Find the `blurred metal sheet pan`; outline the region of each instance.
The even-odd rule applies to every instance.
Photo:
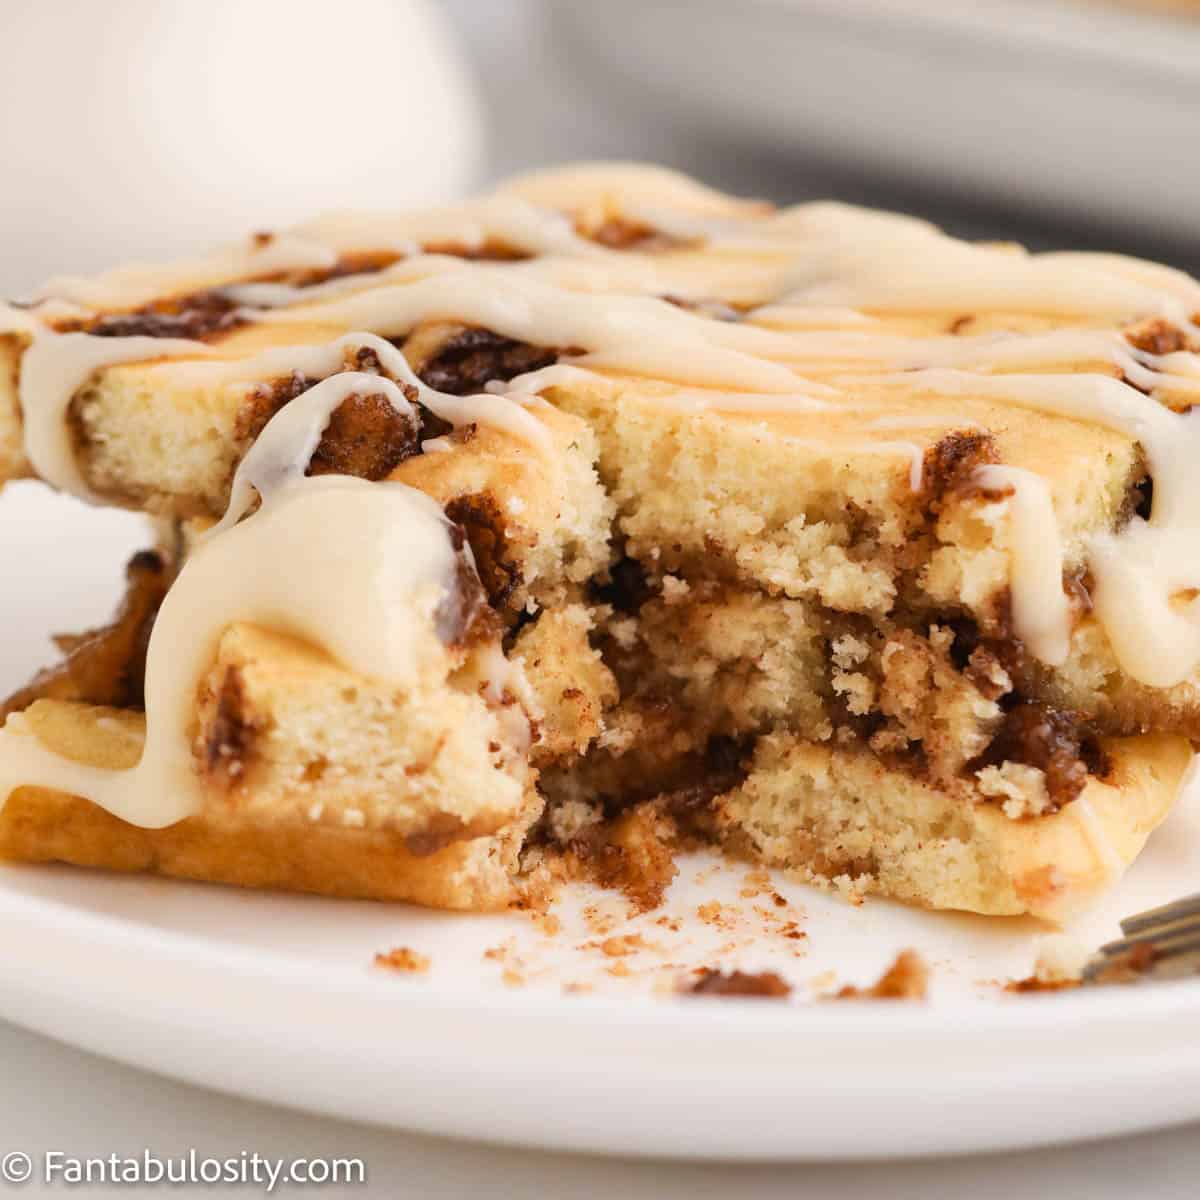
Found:
[[[938,0],[556,0],[554,16],[611,82],[687,130],[781,156],[815,156],[885,176],[1054,217],[1127,228],[1194,247],[1200,243],[1200,2],[1172,16],[1142,5],[994,0],[965,4]]]

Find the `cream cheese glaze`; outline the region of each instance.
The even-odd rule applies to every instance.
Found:
[[[384,271],[304,288],[250,282],[230,291],[263,324],[317,323],[348,331],[322,347],[279,348],[239,362],[204,358],[196,344],[55,334],[23,309],[11,318],[13,330],[33,337],[20,383],[27,452],[39,474],[68,490],[83,491],[64,417],[81,379],[104,364],[181,356],[199,377],[238,380],[297,370],[326,381],[301,397],[292,419],[307,432],[359,384],[340,377],[347,345],[374,348],[392,386],[372,385],[398,405],[412,387],[423,405],[455,424],[484,421],[534,443],[544,431],[526,406],[573,371],[652,377],[683,385],[676,404],[736,412],[856,407],[896,387],[928,401],[959,395],[1030,408],[1117,430],[1141,443],[1154,480],[1153,511],[1085,547],[1096,612],[1125,671],[1142,682],[1163,688],[1188,677],[1200,666],[1200,488],[1190,464],[1200,460],[1200,425],[1177,409],[1200,397],[1200,356],[1183,350],[1157,356],[1132,347],[1118,326],[1156,316],[1184,336],[1199,337],[1200,285],[1178,272],[1114,255],[1027,253],[1015,247],[961,243],[922,221],[835,204],[805,204],[775,214],[658,169],[588,167],[531,176],[477,202],[431,214],[328,216],[281,237],[168,272],[138,269],[46,288],[43,295],[101,307],[127,308],[205,279],[222,283],[305,266],[329,266],[347,251],[387,248],[409,256]],[[1062,588],[1063,551],[1046,482],[1012,467],[989,467],[984,478],[1006,492],[1015,629],[1043,662],[1062,662],[1070,635],[1071,612]],[[426,389],[388,339],[436,319],[484,327],[504,336],[569,352],[564,362],[474,398],[449,397]],[[691,249],[663,255],[614,250],[589,241],[554,205],[599,219],[615,214],[705,246],[705,265],[746,300],[747,320],[723,321],[667,303],[659,295],[692,297],[704,276]],[[1069,320],[1066,327],[1039,333],[913,336],[877,331],[878,315],[1009,311]],[[491,265],[423,251],[442,242],[477,250],[493,240],[533,256],[529,261]],[[906,441],[874,443],[881,451],[911,456],[910,485],[920,485],[920,445]],[[245,467],[231,513],[257,481]]]
[[[1067,659],[1071,628],[1071,608],[1063,589],[1063,556],[1059,538],[1044,534],[1055,529],[1055,517],[1049,488],[1043,479],[1030,471],[1010,466],[984,465],[974,472],[973,481],[982,488],[1008,494],[1002,502],[1009,507],[1012,566],[1012,617],[1026,646],[1036,658],[1051,665],[1059,665]]]
[[[208,279],[250,277],[303,269],[329,269],[337,263],[336,247],[300,233],[248,238],[242,242],[218,251],[205,258],[166,266],[150,264],[131,264],[92,277],[60,276],[50,280],[35,294],[36,301],[63,300],[94,310],[131,308],[188,290]]]
[[[950,370],[924,372],[917,386],[934,394],[1001,396],[1006,402],[1101,424],[1134,437],[1142,446],[1155,487],[1149,520],[1134,514],[1122,530],[1094,538],[1086,560],[1093,580],[1091,598],[1119,663],[1130,676],[1150,686],[1169,687],[1191,676],[1200,662],[1200,603],[1193,594],[1200,585],[1200,475],[1195,466],[1200,449],[1200,420],[1192,410],[1178,414],[1115,379],[1099,375],[986,377]],[[1003,468],[1009,485],[1017,481],[1013,505],[1013,592],[1030,598],[1015,617],[1018,632],[1039,658],[1051,663],[1062,662],[1070,627],[1069,609],[1052,598],[1050,555],[1057,556],[1057,595],[1061,595],[1061,546],[1044,482],[1026,472],[1016,477],[1014,468]]]
[[[198,682],[211,661],[222,632],[236,620],[261,625],[310,641],[354,672],[404,687],[441,663],[440,644],[454,638],[467,616],[458,584],[462,551],[455,548],[450,523],[435,502],[419,491],[391,482],[376,484],[344,476],[305,477],[308,463],[334,410],[354,392],[381,395],[415,423],[418,418],[406,394],[393,380],[358,371],[327,377],[273,417],[237,469],[227,513],[192,552],[157,616],[148,650],[146,674],[147,737],[141,761],[128,771],[108,771],[68,761],[41,745],[22,714],[14,715],[0,732],[0,805],[16,787],[33,783],[83,796],[128,822],[159,828],[196,813],[205,799],[194,769],[189,731]],[[497,648],[488,658],[489,699],[500,704],[505,687],[520,688]],[[529,744],[529,725],[519,709],[509,704],[501,712],[503,725],[521,750]],[[388,365],[400,377],[412,375],[399,350],[380,342],[390,352]],[[242,521],[256,493],[263,501],[257,512]],[[426,399],[440,395],[414,381]],[[320,351],[341,354],[344,343]]]
[[[444,654],[437,630],[455,604],[458,561],[449,523],[436,504],[424,494],[396,483],[373,484],[349,477],[295,475],[267,489],[259,511],[195,549],[165,599],[152,630],[146,669],[146,739],[140,762],[128,770],[106,770],[70,761],[42,745],[24,714],[13,714],[0,732],[0,803],[21,785],[45,786],[83,797],[130,823],[156,829],[196,814],[204,802],[190,735],[198,684],[213,660],[220,636],[233,622],[248,622],[290,634],[321,647],[349,669],[403,688],[437,666]]]
[[[418,381],[397,348],[369,335],[310,349],[307,368],[343,361],[345,349],[371,348],[394,378],[357,371],[330,375],[271,418],[237,469],[226,515],[195,547],[167,595],[155,621],[147,653],[145,691],[147,722],[143,752],[137,766],[117,772],[73,762],[42,744],[23,713],[14,714],[0,731],[0,807],[18,786],[45,786],[83,797],[127,822],[149,828],[163,828],[198,812],[204,802],[190,735],[198,684],[214,658],[221,634],[234,622],[257,624],[309,641],[354,672],[404,688],[445,665],[442,645],[455,639],[470,615],[459,583],[464,562],[471,569],[469,548],[456,548],[451,524],[437,504],[423,493],[395,482],[372,483],[347,476],[306,477],[307,467],[333,412],[352,393],[380,395],[416,425],[419,417],[397,378],[430,407],[441,402],[447,420],[470,410],[470,398],[446,397]],[[528,748],[531,733],[524,710],[533,700],[497,646],[482,650],[487,700],[496,705],[502,728],[520,753]],[[529,422],[534,420],[514,403],[492,396],[480,398],[492,409],[508,408]],[[258,510],[245,518],[256,494],[262,501]],[[522,703],[503,704],[506,690]]]

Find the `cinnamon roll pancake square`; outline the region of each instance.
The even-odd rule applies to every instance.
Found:
[[[297,819],[274,819],[267,813],[248,814],[217,794],[196,814],[160,830],[128,824],[84,799],[50,789],[23,786],[12,793],[0,817],[0,858],[29,863],[56,862],[117,872],[148,873],[197,881],[343,897],[412,902],[438,908],[478,911],[501,910],[517,899],[512,880],[523,820],[497,833],[455,840],[439,836],[424,844],[391,829]],[[37,736],[70,760],[115,770],[133,767],[142,748],[143,722],[138,714],[42,700],[29,713]],[[309,798],[310,810],[321,801]]]
[[[195,816],[162,830],[139,830],[83,800],[45,789],[18,789],[0,814],[0,855],[153,872],[253,886],[270,886],[379,899],[405,899],[457,908],[500,907],[517,895],[511,881],[521,834],[542,808],[522,746],[479,694],[488,668],[468,654],[448,675],[398,689],[348,671],[306,643],[250,626],[234,625],[222,637],[215,662],[196,693],[191,749],[205,803]],[[73,760],[104,768],[127,768],[139,761],[146,723],[140,714],[76,702],[38,700],[21,714],[21,735],[34,737]]]
[[[528,900],[551,880],[583,874],[652,905],[670,882],[672,847],[698,840],[858,896],[872,892],[931,907],[1066,919],[1119,877],[1178,794],[1200,727],[1200,487],[1193,463],[1200,450],[1200,284],[1170,269],[1111,254],[1032,254],[1007,243],[964,243],[917,219],[824,202],[783,208],[728,196],[658,168],[596,165],[537,173],[462,204],[411,213],[335,214],[185,263],[52,281],[29,304],[0,311],[0,481],[29,473],[92,502],[134,507],[156,517],[164,545],[130,571],[131,593],[113,625],[60,641],[67,658],[12,697],[0,739],[0,854],[481,910]]]

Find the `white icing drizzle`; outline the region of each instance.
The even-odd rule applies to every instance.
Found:
[[[686,382],[777,391],[786,381],[775,365],[844,362],[877,363],[895,368],[967,367],[980,371],[1096,363],[1110,363],[1140,387],[1200,397],[1200,371],[1191,355],[1154,356],[1134,349],[1119,333],[1111,330],[1062,329],[1034,335],[994,334],[921,338],[847,330],[801,330],[716,321],[645,295],[582,295],[514,266],[501,268],[457,261],[457,267],[392,286],[377,287],[318,305],[307,305],[262,315],[263,322],[343,324],[397,337],[426,320],[446,319],[481,325],[504,335],[541,344],[572,345],[587,351],[574,363]],[[822,387],[813,380],[804,380],[807,391]]]
[[[749,323],[770,328],[790,329],[805,328],[835,328],[840,326],[863,327],[877,323],[875,318],[851,308],[825,308],[814,306],[802,307],[771,304],[765,304],[748,313],[745,320]]]
[[[593,385],[602,378],[597,373],[564,363],[556,363],[515,377],[510,382],[490,381],[485,385],[485,391],[490,394],[506,396],[513,399],[527,400],[540,397],[541,393],[554,387],[586,386]]]
[[[131,264],[94,276],[61,276],[51,279],[36,292],[35,300],[65,300],[93,310],[117,310],[137,307],[154,300],[196,289],[205,282],[251,277],[305,269],[328,269],[336,264],[337,250],[322,242],[296,233],[274,235],[266,239],[250,238],[202,258],[169,265]]]
[[[206,540],[236,525],[251,507],[255,495],[268,495],[304,473],[335,410],[352,395],[382,395],[397,412],[409,418],[415,432],[419,424],[419,417],[403,391],[389,379],[361,372],[345,372],[325,379],[286,405],[272,418],[238,466],[232,482],[228,507],[221,520],[202,536]]]
[[[984,488],[1011,492],[1003,502],[1009,511],[1010,535],[1012,613],[1015,626],[1035,658],[1052,665],[1061,665],[1067,658],[1072,625],[1071,608],[1063,589],[1063,553],[1049,487],[1039,475],[1017,467],[985,464],[974,471],[973,482]]]
[[[498,642],[491,642],[478,648],[468,668],[478,684],[478,689],[492,709],[507,739],[518,753],[525,754],[533,742],[533,728],[527,714],[540,713],[542,709],[524,673],[509,662]]]
[[[1185,351],[1157,356],[1134,349],[1112,325],[1161,316],[1190,336],[1199,336],[1200,285],[1178,272],[1114,254],[1028,254],[1013,246],[963,244],[921,220],[835,204],[804,204],[773,214],[763,206],[722,195],[670,171],[627,164],[591,165],[527,176],[480,200],[430,213],[328,215],[290,232],[171,269],[129,268],[90,280],[55,281],[40,295],[118,310],[196,285],[334,264],[342,253],[383,249],[409,256],[385,270],[307,287],[234,283],[227,292],[241,303],[273,309],[257,315],[262,323],[312,322],[365,331],[316,348],[282,347],[236,363],[193,362],[177,368],[231,381],[296,370],[325,379],[343,366],[339,346],[372,345],[391,378],[416,389],[423,404],[452,423],[480,422],[545,445],[545,429],[526,408],[546,388],[584,381],[578,372],[639,375],[727,394],[678,393],[663,402],[733,412],[820,411],[823,406],[855,408],[896,386],[917,394],[968,396],[1048,412],[1111,428],[1142,443],[1156,484],[1152,517],[1087,546],[1099,617],[1126,672],[1146,683],[1165,687],[1190,675],[1200,661],[1200,527],[1200,492],[1188,477],[1200,446],[1192,420],[1163,406],[1200,398],[1200,356]],[[29,456],[40,474],[68,490],[84,493],[63,418],[73,390],[106,364],[200,354],[196,343],[49,335],[42,309],[0,311],[0,328],[34,337],[21,377]],[[384,337],[399,336],[432,319],[479,325],[511,338],[578,352],[556,366],[468,398],[444,396],[424,387]],[[1018,606],[1017,629],[1038,656],[1061,662],[1063,596],[1047,582],[1058,546],[1050,492],[1030,477],[1012,474],[1013,588],[1030,599]],[[876,332],[880,315],[998,312],[1041,314],[1077,325],[1039,333],[925,337]],[[572,210],[582,223],[619,215],[704,244],[703,257],[685,249],[658,256],[609,249],[586,240],[558,209]],[[762,305],[740,323],[721,322],[652,298],[655,293],[720,299],[726,286]],[[444,243],[475,252],[493,241],[535,257],[499,266],[419,250]],[[911,454],[910,481],[919,479],[919,445],[885,441],[854,448]],[[1112,368],[1150,397],[1106,375],[1079,373],[1086,367]],[[312,412],[343,393],[341,383],[318,394]],[[719,281],[713,296],[697,293],[706,279]]]
[[[367,349],[373,351],[387,376],[415,391],[420,403],[437,416],[457,427],[475,424],[491,427],[545,450],[550,449],[550,438],[545,426],[511,399],[488,392],[464,396],[447,394],[426,385],[413,371],[402,351],[375,333],[358,332],[345,335],[323,345],[299,348],[279,347],[265,351],[255,358],[223,364],[191,363],[189,368],[201,374],[211,374],[211,381],[244,379],[248,370],[251,377],[257,374],[279,375],[291,370],[297,370],[313,378],[332,376],[345,361],[346,352]]]
[[[914,493],[920,492],[923,485],[923,471],[925,448],[915,443],[897,441],[891,442],[868,443],[867,447],[883,448],[902,454],[908,454],[910,458],[910,467],[909,478],[910,490]]]
[[[447,519],[429,496],[395,483],[374,484],[343,476],[304,477],[295,474],[264,493],[262,507],[246,520],[196,547],[163,602],[150,639],[146,673],[146,740],[140,762],[128,770],[110,770],[79,764],[54,753],[39,740],[26,714],[13,714],[0,732],[0,804],[20,786],[48,787],[87,799],[125,821],[148,828],[163,828],[198,812],[204,803],[203,787],[194,767],[190,732],[198,683],[213,661],[221,634],[234,622],[258,624],[316,643],[349,670],[404,687],[440,664],[444,652],[435,634],[441,611],[454,599],[457,562]]]
[[[176,355],[211,356],[210,348],[200,342],[146,337],[106,338],[80,333],[37,336],[22,360],[20,390],[25,429],[25,452],[38,474],[51,485],[84,499],[94,499],[80,471],[66,415],[72,397],[101,368],[117,364],[169,358]],[[198,387],[285,377],[295,371],[320,380],[343,371],[348,350],[371,349],[389,377],[415,390],[422,405],[457,427],[473,423],[494,427],[544,450],[551,444],[545,426],[512,400],[488,394],[462,397],[445,394],[424,384],[414,373],[401,351],[384,339],[369,333],[351,333],[317,346],[276,346],[248,359],[217,360],[210,357],[173,364],[182,379],[190,376]],[[359,386],[342,391],[342,399],[372,381],[367,393],[392,395],[396,387],[380,376],[354,376]],[[312,404],[320,404],[338,392],[325,389]]]
[[[298,229],[298,233],[321,244],[344,251],[359,249],[408,249],[416,245],[453,245],[475,253],[494,243],[516,252],[536,256],[548,255],[605,256],[606,249],[578,235],[568,217],[549,208],[539,208],[518,196],[498,194],[465,204],[421,212],[348,212],[327,214]]]
[[[547,208],[539,208],[517,196],[497,193],[465,204],[424,211],[375,213],[367,212],[331,212],[289,231],[248,239],[199,258],[168,265],[132,264],[93,276],[59,276],[48,281],[34,295],[40,301],[67,301],[93,311],[132,309],[163,298],[239,280],[305,270],[327,270],[335,267],[341,255],[357,251],[414,254],[425,244],[447,244],[475,253],[493,242],[524,255],[604,256],[610,252],[578,235],[566,215]],[[287,293],[264,293],[276,301]]]
[[[1114,253],[1072,251],[1074,252],[1047,252],[1040,256],[1043,260],[1084,266],[1114,273],[1128,278],[1142,285],[1163,291],[1176,297],[1188,307],[1193,315],[1200,311],[1200,282],[1180,270],[1149,261]]]
[[[1191,678],[1200,659],[1200,599],[1196,598],[1200,575],[1196,546],[1200,539],[1200,516],[1197,512],[1196,438],[1183,439],[1175,451],[1172,474],[1185,476],[1183,483],[1188,496],[1174,522],[1159,515],[1180,496],[1164,496],[1160,502],[1157,473],[1151,520],[1135,516],[1121,533],[1100,535],[1091,545],[1090,564],[1095,583],[1092,592],[1093,607],[1124,669],[1143,683],[1156,687],[1169,687]]]
[[[623,214],[657,232],[684,242],[698,242],[709,243],[716,248],[726,245],[744,231],[744,222],[735,217],[727,216],[704,216],[654,204],[626,203]]]
[[[1152,687],[1170,687],[1192,676],[1200,660],[1200,602],[1194,597],[1200,583],[1200,429],[1196,412],[1175,413],[1115,379],[1096,375],[1014,375],[990,377],[955,371],[928,371],[891,379],[920,391],[1001,398],[1004,402],[1099,424],[1137,439],[1143,449],[1155,487],[1150,518],[1132,517],[1121,532],[1096,535],[1088,546],[1094,608],[1123,670],[1137,680]],[[1061,560],[1061,541],[1051,505],[1038,519],[1014,530],[1023,547],[1014,553],[1019,561],[1035,561],[1053,544]],[[1033,643],[1039,624],[1030,606],[1016,622],[1019,634]],[[1036,592],[1049,603],[1049,582],[1044,576]]]
[[[740,199],[714,189],[680,172],[652,164],[613,161],[580,163],[528,172],[509,180],[498,189],[498,194],[517,196],[535,204],[581,210],[603,207],[626,213],[632,207],[651,205],[667,210],[699,215],[761,217],[771,211],[770,206],[758,201]]]
[[[126,770],[107,770],[73,762],[42,745],[25,714],[14,714],[0,731],[0,808],[17,786],[42,786],[83,797],[128,822],[149,828],[162,828],[197,813],[204,805],[204,790],[195,768],[189,735],[198,683],[214,658],[221,634],[235,621],[262,625],[318,645],[350,671],[404,688],[443,663],[440,643],[453,639],[466,614],[457,587],[460,554],[451,538],[451,524],[435,501],[420,491],[393,482],[375,483],[339,475],[308,478],[304,473],[334,410],[352,394],[379,394],[415,423],[419,419],[404,391],[390,379],[360,371],[329,376],[279,411],[265,427],[235,472],[229,507],[221,521],[198,540],[163,603],[153,628],[146,661],[146,738],[139,764]],[[526,712],[534,702],[523,679],[496,645],[481,648],[476,668],[487,672],[481,687],[517,753],[527,751],[532,735]],[[412,375],[401,353],[378,339],[368,344],[397,376]],[[364,343],[342,338],[323,352],[331,353]],[[243,520],[257,493],[262,507]]]
[[[878,215],[843,209],[835,217],[831,242],[798,257],[783,303],[790,305],[819,305],[896,312],[954,312],[1007,311],[1122,319],[1160,315],[1190,329],[1195,307],[1176,291],[1149,284],[1128,271],[1117,272],[1097,264],[1093,258],[1068,254],[1040,255],[961,242],[927,226],[878,220]]]
[[[793,361],[862,361],[909,369],[962,368],[985,372],[1033,367],[1108,364],[1121,370],[1131,382],[1139,386],[1200,395],[1200,378],[1161,369],[1186,363],[1171,364],[1168,356],[1157,356],[1134,349],[1122,334],[1112,330],[1063,329],[1023,335],[1003,332],[971,336],[910,337],[854,331],[793,332],[783,355]],[[1184,354],[1182,360],[1195,358]]]
[[[0,336],[11,334],[33,335],[41,330],[42,324],[32,311],[4,302],[0,300]]]
[[[318,283],[303,285],[274,282],[256,282],[231,284],[219,288],[220,293],[235,303],[244,306],[250,319],[257,317],[257,310],[288,307],[299,304],[315,304],[337,299],[364,289],[418,279],[429,275],[462,267],[465,260],[453,255],[422,253],[418,248],[413,254],[378,270],[340,276]]]
[[[885,386],[898,387],[917,393],[984,398],[995,402],[1063,416],[1115,430],[1145,443],[1147,437],[1172,436],[1180,417],[1117,379],[1100,374],[1031,374],[1015,373],[993,376],[955,369],[929,369],[900,374],[865,377],[859,381]]]
[[[793,391],[810,385],[787,368],[734,346],[764,344],[778,335],[696,316],[664,301],[642,296],[600,296],[571,292],[496,268],[471,265],[449,274],[430,277],[405,286],[389,287],[363,292],[318,308],[303,307],[264,314],[264,321],[337,324],[367,329],[386,337],[399,336],[430,320],[450,320],[481,326],[506,337],[544,345],[581,348],[585,353],[571,360],[576,365],[636,373],[678,381],[772,392]]]
[[[1075,798],[1069,806],[1068,811],[1072,814],[1108,880],[1119,878],[1124,872],[1125,864],[1106,832],[1090,801],[1082,795]]]
[[[651,295],[688,293],[694,285],[694,263],[689,271],[661,266],[648,257],[584,243],[592,251],[586,256],[549,255],[504,263],[504,274],[515,277],[529,276],[573,291],[630,292]],[[247,308],[249,317],[255,317],[258,310],[325,303],[359,292],[480,265],[458,255],[420,252],[419,247],[412,255],[378,270],[336,277],[323,282],[304,285],[266,282],[230,284],[219,289],[222,295]],[[741,287],[756,294],[766,285],[762,271],[746,271],[735,275]]]

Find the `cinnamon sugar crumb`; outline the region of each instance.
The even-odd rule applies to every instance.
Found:
[[[913,950],[907,949],[901,952],[873,986],[864,989],[847,985],[834,994],[834,999],[851,999],[924,1000],[927,996],[929,971],[923,959]]]
[[[696,913],[700,920],[716,928],[729,931],[736,927],[738,920],[737,910],[718,901],[711,901],[700,905],[696,908]]]
[[[379,968],[410,973],[426,973],[431,965],[431,958],[405,946],[400,946],[383,953],[376,953],[374,957],[374,965]]]
[[[1079,987],[1081,981],[1077,979],[1046,979],[1035,974],[1025,978],[1010,980],[1003,984],[1003,990],[1012,993],[1054,992]]]
[[[774,971],[751,973],[735,970],[727,973],[718,969],[700,968],[697,973],[699,977],[695,982],[681,988],[684,994],[693,995],[726,996],[781,999],[791,995],[792,986]]]
[[[745,875],[742,888],[739,893],[740,897],[746,899],[754,899],[771,889],[771,878],[767,871],[759,869],[750,871]]]
[[[597,905],[592,904],[585,907],[583,911],[583,918],[589,929],[598,936],[605,936],[611,932],[622,918],[611,911],[604,911]]]
[[[650,948],[647,942],[638,934],[614,935],[599,943],[598,947],[605,956],[612,957],[622,957],[642,949]]]
[[[510,938],[503,942],[488,948],[482,953],[485,961],[504,961],[513,955],[515,951],[515,938]]]
[[[594,853],[592,869],[599,886],[620,889],[640,912],[648,911],[660,905],[676,874],[675,851],[678,840],[678,831],[672,819],[652,804],[644,804],[631,809],[613,822],[607,833],[606,841]]]
[[[533,923],[543,935],[550,937],[555,936],[561,932],[562,926],[561,920],[555,915],[550,913],[533,913],[532,917]]]
[[[865,899],[863,882],[847,875],[839,875],[830,880],[833,887],[841,896],[843,900],[855,907],[863,906]]]

